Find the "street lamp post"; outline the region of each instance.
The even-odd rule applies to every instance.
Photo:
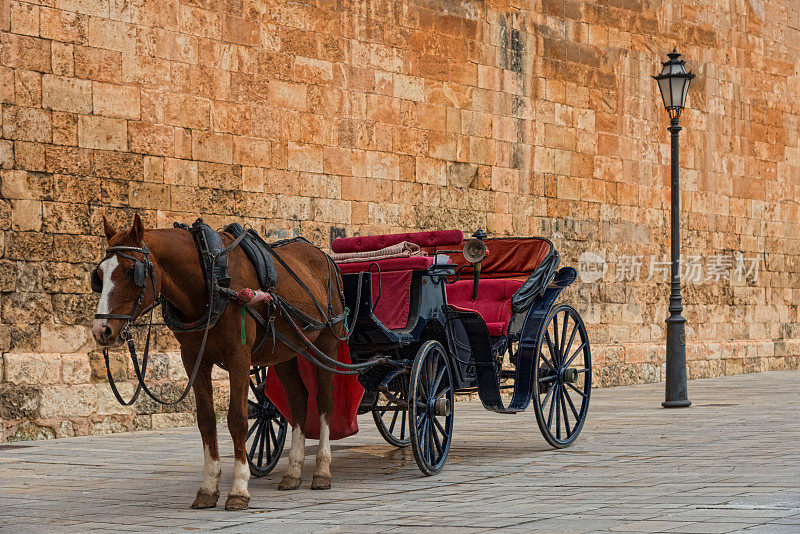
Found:
[[[679,59],[680,55],[674,48],[667,62],[662,62],[662,71],[653,77],[657,82],[665,108],[670,117],[671,151],[671,290],[668,310],[670,314],[666,320],[667,326],[667,348],[665,400],[661,405],[666,408],[688,407],[692,405],[687,396],[687,385],[685,325],[686,319],[680,314],[683,310],[681,292],[680,269],[679,217],[680,211],[679,190],[679,142],[678,135],[681,129],[679,125],[680,114],[684,108],[689,86],[695,75],[685,70],[685,61]]]

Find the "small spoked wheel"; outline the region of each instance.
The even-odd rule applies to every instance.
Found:
[[[386,392],[380,392],[376,404],[372,410],[372,414],[379,432],[388,443],[397,447],[407,447],[411,442],[408,420],[408,407],[409,381],[408,374],[403,373],[397,376],[388,382]]]
[[[452,373],[449,360],[444,348],[438,341],[431,340],[424,343],[418,351],[411,370],[409,392],[409,409],[412,451],[416,462],[422,472],[429,476],[440,472],[446,462],[450,446],[453,429],[454,389]]]
[[[247,403],[247,418],[251,421],[247,436],[246,446],[248,463],[251,474],[256,477],[261,477],[270,473],[277,463],[284,447],[288,425],[287,421],[265,394],[264,389],[267,373],[267,367],[256,366],[251,370],[250,379],[250,390]]]
[[[578,312],[569,305],[558,305],[548,316],[537,341],[534,375],[535,408],[537,423],[543,435],[549,444],[556,448],[565,448],[572,444],[578,436],[586,419],[591,391],[591,376],[592,372],[590,346],[585,326]]]

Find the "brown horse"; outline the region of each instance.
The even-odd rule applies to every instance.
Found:
[[[228,510],[245,509],[249,503],[248,481],[250,476],[245,447],[247,431],[247,398],[251,365],[273,365],[288,397],[293,423],[289,466],[278,487],[281,491],[300,487],[305,448],[307,392],[298,370],[296,353],[279,341],[273,345],[272,335],[251,359],[251,350],[262,333],[255,320],[248,315],[246,321],[246,344],[240,343],[241,305],[230,301],[223,314],[209,331],[207,343],[193,387],[196,404],[198,425],[204,446],[203,479],[192,508],[215,507],[219,496],[220,467],[211,377],[213,364],[228,371],[230,383],[230,402],[227,420],[234,447],[233,483],[225,505]],[[170,302],[187,322],[204,316],[208,300],[198,250],[190,232],[182,229],[146,229],[137,213],[129,230],[119,232],[103,217],[103,225],[109,247],[147,247],[153,267],[152,279],[142,289],[135,284],[133,257],[140,261],[145,260],[142,253],[127,251],[124,255],[111,250],[96,271],[102,281],[102,290],[97,310],[100,315],[131,313],[141,291],[145,298],[138,309],[144,309],[159,297]],[[280,256],[305,284],[316,300],[324,305],[329,299],[328,284],[342,281],[337,270],[330,271],[327,258],[322,251],[305,241],[293,241],[280,247]],[[329,423],[334,404],[331,372],[319,369],[317,402],[320,416],[320,439],[311,489],[329,489],[331,484],[330,463]],[[323,320],[312,299],[283,266],[276,262],[279,281],[274,293],[308,316]],[[257,273],[240,247],[229,252],[228,263],[232,289],[258,288]],[[340,322],[329,328],[306,332],[306,337],[321,351],[335,360],[339,340],[345,333],[346,327]],[[100,318],[93,321],[92,332],[97,343],[103,346],[118,345],[126,320],[116,318]],[[188,376],[194,367],[204,332],[174,332],[180,344],[182,360]],[[304,345],[283,317],[274,316],[274,328],[296,345]],[[345,309],[339,292],[332,291],[332,311],[338,315]],[[253,306],[264,317],[268,317],[267,304],[260,303]],[[226,247],[234,241],[231,235],[221,233]],[[331,271],[338,280],[329,280]]]

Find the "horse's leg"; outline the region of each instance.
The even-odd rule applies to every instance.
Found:
[[[320,420],[320,432],[318,449],[316,459],[316,470],[313,476],[311,489],[331,489],[331,474],[330,470],[331,458],[331,452],[329,436],[330,432],[330,422],[333,412],[334,403],[333,388],[333,372],[318,368],[318,377],[317,403]],[[328,353],[332,358],[336,355]]]
[[[307,401],[308,393],[303,383],[298,369],[297,358],[292,359],[275,365],[274,368],[280,381],[286,392],[293,423],[292,430],[292,437],[288,468],[278,487],[279,490],[295,490],[301,485],[301,473],[305,455],[305,440]]]
[[[203,482],[197,492],[192,508],[206,508],[215,507],[219,496],[218,485],[221,474],[217,440],[216,425],[211,377],[212,365],[203,365],[199,370],[193,386],[193,390],[195,397],[197,413],[197,422],[202,437],[204,452]],[[186,371],[191,372],[191,366]]]
[[[249,386],[250,359],[246,353],[240,352],[231,356],[228,362],[230,386],[230,402],[227,420],[234,447],[234,456],[233,483],[225,504],[226,510],[242,510],[248,507],[250,498],[248,487],[250,475],[246,454],[247,420],[247,398]]]

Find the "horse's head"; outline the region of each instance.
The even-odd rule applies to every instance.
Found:
[[[92,324],[92,333],[97,343],[103,346],[118,344],[121,340],[121,333],[145,310],[151,307],[156,298],[155,272],[148,250],[144,242],[144,225],[140,217],[136,213],[130,230],[119,232],[103,217],[104,230],[108,245],[105,258],[92,273],[91,280],[92,290],[101,294],[95,318]]]

